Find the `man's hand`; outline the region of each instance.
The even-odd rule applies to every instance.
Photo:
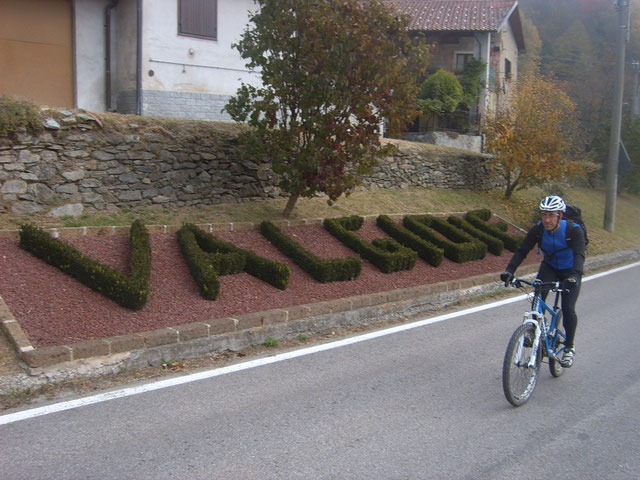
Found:
[[[500,279],[503,283],[504,282],[505,287],[509,285],[509,284],[514,277],[512,273],[507,271],[505,271],[500,275]]]

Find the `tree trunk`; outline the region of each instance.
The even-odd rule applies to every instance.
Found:
[[[517,185],[516,183],[508,185],[507,186],[504,197],[505,200],[509,200]]]
[[[282,214],[285,218],[288,218],[291,214],[299,197],[299,195],[295,194],[291,194],[285,207]]]

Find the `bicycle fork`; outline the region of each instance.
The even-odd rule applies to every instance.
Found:
[[[545,330],[546,326],[541,313],[536,311],[527,311],[524,315],[524,319],[523,324],[531,324],[535,326],[535,334],[532,346],[532,352],[526,366],[529,368],[533,368],[536,364],[541,338],[546,334]],[[524,346],[524,336],[519,345],[516,354],[516,363],[519,365],[522,359],[522,354]]]

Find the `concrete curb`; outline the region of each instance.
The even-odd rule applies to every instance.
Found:
[[[495,272],[468,278],[383,292],[273,310],[176,326],[135,334],[93,340],[62,346],[34,348],[4,303],[0,300],[0,321],[19,354],[26,372],[11,379],[0,378],[0,393],[22,386],[60,380],[80,375],[99,375],[160,364],[170,360],[175,361],[200,357],[210,353],[228,351],[240,351],[251,346],[264,343],[267,338],[279,339],[294,338],[301,334],[311,335],[329,332],[337,328],[368,325],[406,318],[434,311],[453,304],[462,299],[469,300],[503,290]],[[587,273],[640,259],[640,250],[629,250],[587,259],[585,267]],[[537,272],[537,264],[519,268],[519,274],[531,274]]]

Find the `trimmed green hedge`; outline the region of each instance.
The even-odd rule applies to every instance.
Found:
[[[404,246],[417,252],[420,257],[434,267],[438,267],[442,262],[444,254],[444,250],[423,239],[409,230],[397,224],[389,217],[385,215],[381,215],[377,217],[377,225],[384,231]]]
[[[327,259],[321,258],[310,252],[290,237],[282,233],[278,227],[269,221],[263,221],[260,226],[261,233],[284,254],[290,258],[306,272],[310,274],[316,280],[323,283],[335,281],[353,280],[360,275],[362,268],[362,260],[358,257],[352,256],[345,258],[335,258]]]
[[[443,219],[437,218],[430,215],[409,215],[404,217],[403,222],[404,226],[425,240],[443,249],[445,257],[457,263],[462,263],[472,260],[481,259],[486,256],[487,246],[469,235],[465,232],[457,228]]]
[[[472,225],[478,229],[483,231],[494,237],[500,239],[508,250],[515,252],[519,247],[524,239],[524,235],[511,235],[507,233],[507,224],[503,221],[492,223],[488,222],[492,215],[490,210],[487,209],[471,210],[465,214],[465,219]]]
[[[20,239],[20,246],[42,260],[70,275],[88,287],[103,294],[120,305],[134,310],[141,309],[147,302],[150,288],[151,268],[151,249],[148,231],[140,221],[136,220],[132,225],[129,233],[131,248],[129,269],[130,273],[128,277],[108,266],[102,264],[84,255],[70,245],[52,237],[46,232],[31,224],[22,225],[19,233]]]
[[[475,227],[465,219],[452,215],[448,217],[447,221],[457,227],[465,231],[487,245],[488,251],[494,255],[499,256],[501,255],[505,244],[499,239]]]
[[[187,224],[182,227],[177,233],[177,238],[180,248],[189,268],[189,269],[197,284],[202,297],[208,300],[216,300],[219,294],[220,286],[219,277],[211,257],[213,256],[201,248],[196,237],[195,226]],[[219,252],[218,257],[223,256]]]
[[[277,288],[283,290],[287,287],[291,269],[285,264],[261,257],[251,251],[242,249],[220,239],[200,229],[194,225],[188,223],[183,225],[177,233],[178,241],[189,268],[197,283],[203,297],[210,300],[215,300],[219,293],[219,275],[234,274],[244,271]]]
[[[325,219],[323,223],[325,229],[326,229],[348,247],[355,251],[361,256],[371,262],[384,273],[390,273],[395,271],[412,269],[415,265],[417,258],[417,252],[403,246],[396,241],[390,238],[379,238],[370,243],[351,232],[357,230],[362,226],[364,219],[358,216],[352,216],[333,219]]]

